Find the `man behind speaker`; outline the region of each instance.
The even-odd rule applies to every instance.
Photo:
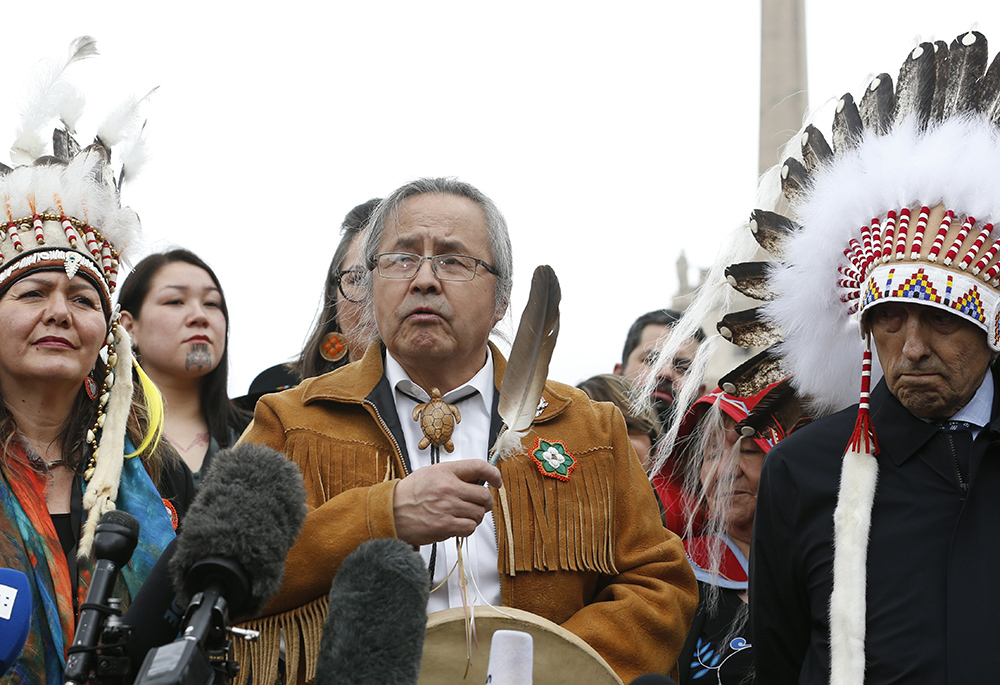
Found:
[[[361,361],[261,400],[243,441],[259,442],[285,452],[303,470],[310,510],[302,532],[288,556],[284,586],[251,626],[264,632],[252,664],[257,682],[271,682],[280,629],[284,632],[289,680],[313,678],[315,648],[333,575],[350,552],[368,539],[396,537],[418,547],[432,572],[430,611],[463,605],[455,538],[466,538],[462,548],[468,602],[518,607],[556,622],[591,644],[625,682],[645,672],[666,672],[674,665],[697,601],[696,585],[678,539],[661,525],[651,487],[632,449],[621,413],[611,405],[591,402],[580,390],[548,381],[521,453],[493,467],[485,460],[501,426],[496,404],[507,361],[487,338],[508,309],[513,255],[504,220],[494,203],[469,184],[447,179],[421,179],[396,190],[373,212],[362,253],[368,270],[367,305],[380,333]],[[439,390],[455,429],[447,441],[428,440],[418,419]]]

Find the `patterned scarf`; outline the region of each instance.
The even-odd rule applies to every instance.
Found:
[[[748,587],[748,560],[733,540],[725,535],[708,535],[683,540],[686,553],[697,580],[724,588],[746,591]]]
[[[28,578],[32,594],[33,609],[31,629],[25,647],[8,673],[0,679],[1,684],[59,685],[63,683],[67,648],[72,642],[75,623],[72,595],[75,591],[80,605],[85,601],[94,564],[93,558],[79,560],[75,589],[63,550],[46,505],[47,477],[30,466],[20,445],[11,443],[11,455],[0,461],[0,565],[24,572]],[[140,525],[139,541],[129,563],[121,572],[112,595],[123,599],[126,605],[136,593],[162,551],[174,536],[170,518],[162,501],[139,459],[125,459],[116,507],[135,516]],[[133,451],[132,445],[126,444],[126,453]]]

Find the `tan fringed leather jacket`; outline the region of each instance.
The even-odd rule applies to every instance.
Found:
[[[545,406],[522,443],[525,451],[500,463],[507,502],[494,490],[502,604],[541,615],[576,634],[599,652],[625,683],[646,672],[666,673],[673,668],[697,605],[697,586],[679,539],[662,525],[651,487],[634,453],[620,412],[610,403],[593,403],[581,390],[548,381],[543,394]],[[241,649],[242,674],[253,668],[255,682],[271,683],[276,673],[279,629],[285,631],[287,681],[312,680],[331,581],[344,558],[365,540],[395,536],[392,492],[410,470],[389,386],[383,375],[382,346],[374,342],[361,361],[260,400],[242,441],[260,443],[283,452],[303,469],[309,511],[302,532],[287,557],[283,587],[250,627],[263,631],[260,643]],[[542,475],[537,462],[528,455],[536,440],[560,441],[578,463],[567,481]],[[507,360],[493,347],[496,388],[503,377]],[[494,394],[494,437],[500,426]]]

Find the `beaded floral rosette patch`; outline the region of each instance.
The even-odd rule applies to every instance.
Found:
[[[562,441],[547,441],[537,437],[535,443],[529,453],[542,475],[565,481],[569,480],[571,474],[577,465],[577,460],[566,448]]]

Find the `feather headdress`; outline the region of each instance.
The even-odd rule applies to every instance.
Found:
[[[13,167],[0,166],[0,295],[19,278],[38,270],[63,271],[69,279],[79,275],[91,281],[99,292],[108,324],[106,347],[108,354],[107,375],[97,393],[97,419],[86,437],[90,452],[84,476],[88,483],[83,502],[88,514],[78,549],[81,557],[89,554],[98,519],[115,506],[124,455],[125,432],[133,395],[131,342],[112,309],[111,296],[116,288],[120,263],[129,244],[139,236],[139,220],[134,211],[120,205],[118,185],[111,169],[112,148],[119,143],[129,145],[142,129],[136,121],[136,100],[106,122],[95,142],[83,148],[74,137],[76,123],[82,109],[82,96],[64,79],[69,65],[98,53],[94,39],[86,36],[72,42],[67,58],[49,68],[39,80],[25,108],[11,152]],[[46,148],[42,131],[57,120],[63,125],[54,130],[51,150]]]
[[[895,90],[890,75],[882,73],[869,84],[859,104],[846,95],[837,103],[830,147],[817,129],[811,127],[801,138],[802,154],[782,164],[782,187],[798,225],[783,242],[784,262],[774,268],[769,283],[776,297],[763,308],[765,319],[784,333],[778,351],[783,368],[794,374],[794,384],[823,411],[837,410],[857,401],[861,378],[858,420],[845,454],[834,524],[834,582],[830,608],[831,683],[853,683],[864,681],[866,608],[864,583],[871,512],[876,492],[878,443],[868,413],[868,391],[878,374],[863,328],[863,315],[870,307],[889,301],[915,303],[948,311],[983,329],[991,350],[1000,352],[1000,245],[994,223],[1000,221],[1000,190],[994,181],[1000,171],[1000,131],[996,105],[1000,92],[1000,59],[987,70],[987,41],[980,32],[968,32],[947,43],[923,43],[909,53],[899,72]]]
[[[862,331],[866,309],[887,301],[914,303],[949,311],[983,329],[991,350],[1000,349],[1000,218],[1000,56],[988,67],[987,41],[981,33],[969,31],[948,44],[924,42],[910,52],[900,68],[896,86],[885,72],[872,80],[858,103],[849,93],[838,100],[829,139],[811,124],[792,142],[793,154],[779,168],[778,179],[788,212],[755,210],[750,225],[756,238],[776,259],[769,266],[741,265],[728,271],[733,287],[767,301],[754,312],[731,316],[720,330],[736,341],[777,343],[722,380],[724,389],[740,387],[740,394],[751,392],[761,381],[788,374],[797,390],[809,399],[813,415],[823,415],[860,402],[856,428],[846,448],[835,520],[834,585],[830,609],[831,683],[864,682],[866,606],[864,585],[870,516],[877,486],[877,441],[868,413],[868,389],[881,373]]]

